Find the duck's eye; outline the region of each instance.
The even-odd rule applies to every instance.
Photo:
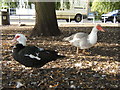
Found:
[[[21,36],[16,36],[16,39],[20,37]]]

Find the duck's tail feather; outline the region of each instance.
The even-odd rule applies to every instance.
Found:
[[[63,41],[71,41],[73,39],[74,35],[71,35],[71,36],[63,38]]]
[[[62,55],[58,55],[58,58],[65,58],[67,56]]]

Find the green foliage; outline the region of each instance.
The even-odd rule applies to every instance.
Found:
[[[32,2],[28,2],[29,8],[33,8],[32,7],[31,5],[36,3]]]
[[[11,8],[15,8],[19,5],[18,4],[17,2],[9,2],[9,0],[5,0],[2,2],[0,2],[0,8],[4,9],[7,8],[5,9]],[[2,5],[3,5],[3,6],[2,7]]]
[[[2,0],[4,1],[0,1],[0,9],[9,8],[7,2],[9,1],[7,0]],[[4,7],[2,7],[3,4]]]
[[[6,8],[14,8],[18,7],[19,3],[20,2],[9,2],[9,0],[5,0],[3,1],[5,2],[0,2],[0,8],[4,8],[3,9],[7,7],[2,7],[2,3],[3,3],[3,6],[9,6]],[[31,9],[31,4],[35,3],[33,2],[28,2],[28,3]]]
[[[59,10],[61,5],[60,2],[55,2],[55,9],[58,10]]]
[[[120,2],[112,2],[112,0],[101,0],[103,1],[99,0],[94,0],[92,4],[92,8],[91,6],[92,11],[96,11],[99,12],[100,15],[104,13],[107,13],[114,10],[119,9],[120,9]],[[104,1],[106,2],[103,2]]]
[[[18,5],[18,3],[16,2],[10,2],[9,5],[10,8],[16,8]]]
[[[66,9],[70,9],[70,2],[65,2]]]
[[[69,9],[70,9],[70,2],[63,2],[64,8]],[[55,2],[55,6],[56,10],[59,10],[61,5],[60,2]]]
[[[92,6],[92,2],[89,2],[89,6],[91,7]]]
[[[2,2],[0,2],[0,9],[2,8],[1,5],[2,7]]]

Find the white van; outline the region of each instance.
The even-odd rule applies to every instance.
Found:
[[[75,22],[80,22],[83,18],[87,18],[87,12],[88,12],[86,8],[80,7],[74,7],[74,9],[66,10],[68,9],[64,10],[65,9],[61,10],[56,10],[56,13],[57,19],[64,19],[68,22],[72,21],[73,20],[77,21]]]

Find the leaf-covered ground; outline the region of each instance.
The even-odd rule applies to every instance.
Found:
[[[81,53],[77,54],[76,53],[76,49],[73,45],[72,47],[68,42],[64,42],[61,40],[65,37],[78,32],[85,32],[89,33],[91,31],[92,27],[60,27],[61,32],[62,30],[62,34],[61,36],[53,37],[29,37],[29,35],[33,27],[34,26],[20,26],[22,27],[16,26],[0,26],[2,38],[2,51],[0,52],[2,55],[2,85],[3,89],[8,88],[19,88],[20,90],[25,88],[29,88],[28,90],[44,89],[47,90],[48,88],[55,89],[60,89],[60,90],[64,88],[68,89],[73,88],[81,89],[92,88],[96,90],[96,89],[105,88],[120,88],[120,82],[119,84],[120,78],[120,67],[119,65],[120,61],[119,57],[120,53],[120,28],[118,27],[103,27],[106,32],[98,32],[98,40],[97,44],[93,47],[86,51],[90,53],[91,54],[86,55]],[[12,49],[10,45],[10,42],[13,38],[16,33],[20,33],[25,34],[28,38],[27,44],[30,45],[34,45],[47,49],[57,50],[61,55],[65,55],[66,57],[62,59],[58,59],[55,61],[50,62],[40,68],[28,68],[20,64],[12,58]]]

